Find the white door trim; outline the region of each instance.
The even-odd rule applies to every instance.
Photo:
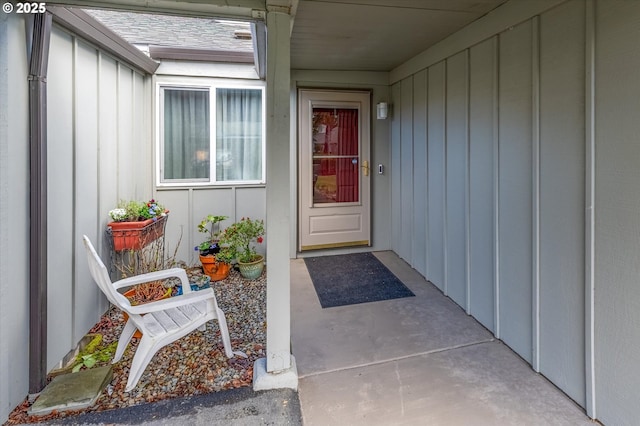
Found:
[[[370,163],[371,91],[299,89],[298,94],[298,222],[298,251],[354,246],[370,246],[371,242]],[[317,176],[314,180],[313,162],[314,158],[313,145],[313,108],[353,109],[358,111],[358,152],[351,161],[358,169],[358,200],[354,202],[332,202],[314,203],[314,191],[318,190]]]

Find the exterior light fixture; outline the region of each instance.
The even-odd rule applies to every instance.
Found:
[[[377,105],[377,119],[381,120],[387,119],[389,107],[387,102],[379,102]]]

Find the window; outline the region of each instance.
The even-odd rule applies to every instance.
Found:
[[[243,184],[264,182],[263,164],[264,154],[264,108],[262,87],[217,87],[213,86],[187,87],[166,86],[160,85],[159,90],[159,128],[160,152],[159,173],[161,185],[170,185]]]

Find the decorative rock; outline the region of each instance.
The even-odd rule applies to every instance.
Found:
[[[262,356],[266,341],[266,273],[253,282],[245,281],[233,267],[228,277],[213,286],[219,306],[225,313],[233,349],[247,353],[248,359],[227,359],[224,354],[217,322],[208,322],[205,332],[196,331],[161,349],[153,358],[146,369],[137,387],[128,393],[124,391],[133,355],[139,339],[132,340],[121,361],[113,365],[113,375],[108,392],[104,392],[96,404],[82,411],[102,411],[166,399],[199,394],[252,385],[253,363]],[[117,341],[124,326],[122,313],[112,307],[90,331],[102,333],[104,345]],[[59,413],[31,419],[27,414],[28,403],[23,403],[14,410],[6,424],[19,424],[58,418]],[[202,275],[202,269],[193,267],[186,270],[191,283]]]

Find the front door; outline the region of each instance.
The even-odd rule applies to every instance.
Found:
[[[356,91],[338,91],[302,89],[298,92],[299,108],[299,250],[306,250],[353,246],[370,245],[370,173],[369,166],[370,134],[370,92]]]

